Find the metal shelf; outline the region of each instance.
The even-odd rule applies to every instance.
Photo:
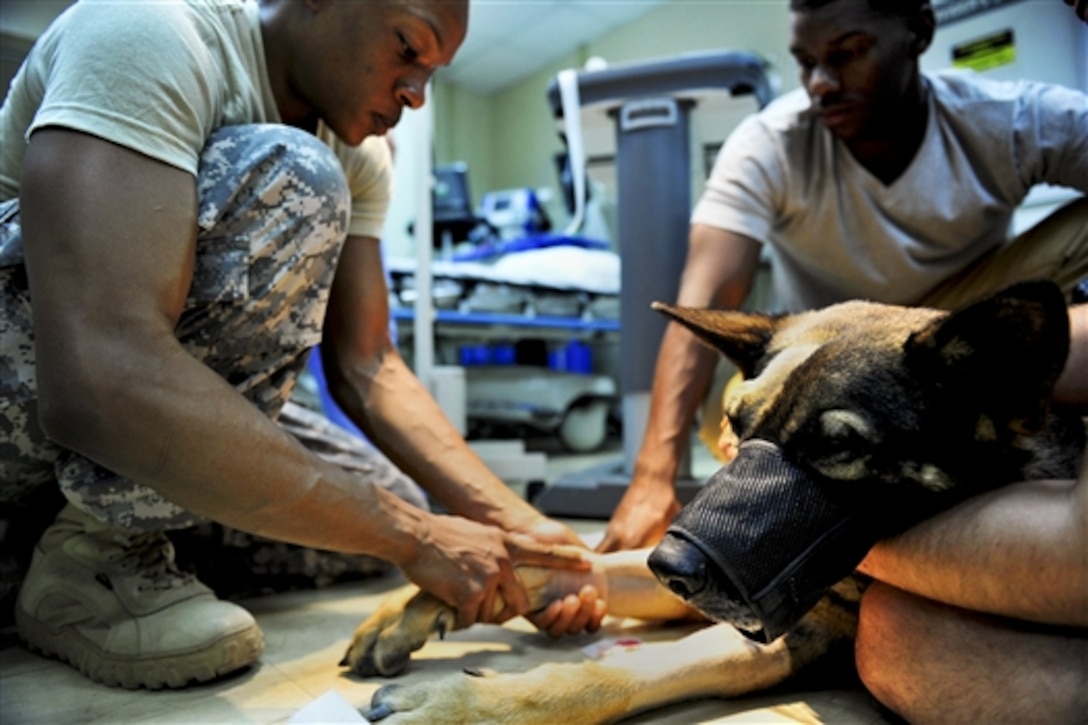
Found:
[[[615,319],[586,319],[571,317],[549,316],[530,316],[512,313],[466,312],[453,310],[435,310],[433,323],[440,324],[469,325],[501,325],[511,327],[561,329],[597,333],[619,332],[621,328],[620,321]],[[416,315],[413,308],[394,308],[391,312],[395,320],[402,321],[413,321]]]

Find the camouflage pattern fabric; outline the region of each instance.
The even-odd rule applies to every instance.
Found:
[[[331,463],[393,493],[402,499],[420,508],[429,508],[426,496],[416,483],[410,479],[369,442],[330,422],[324,415],[309,409],[293,400],[288,400],[281,411],[278,421],[282,428],[300,440],[307,448]]]
[[[393,568],[391,564],[373,557],[318,550],[272,540],[210,522],[170,534],[177,548],[179,564],[196,571],[202,581],[221,597],[238,598],[291,590],[317,588],[387,573]],[[421,508],[428,509],[428,503],[421,489],[365,440],[335,425],[322,415],[292,399],[287,401],[278,419],[280,425],[318,455]]]
[[[212,135],[201,156],[198,177],[198,233],[195,268],[190,294],[175,333],[185,348],[219,374],[269,417],[276,418],[284,407],[311,348],[318,343],[334,272],[347,232],[350,196],[339,162],[330,150],[312,135],[279,124],[226,127]],[[0,205],[0,289],[4,313],[0,319],[0,501],[16,501],[40,485],[56,482],[67,500],[113,526],[138,530],[176,529],[196,524],[200,519],[155,492],[52,443],[37,426],[32,311],[22,253],[17,199]],[[326,431],[304,432],[314,418],[308,417],[291,429],[327,457],[378,482],[398,486],[422,503],[422,493],[375,450]]]

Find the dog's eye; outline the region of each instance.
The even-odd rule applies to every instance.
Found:
[[[818,419],[818,434],[812,454],[812,465],[825,475],[838,480],[855,480],[866,476],[869,453],[875,445],[877,437],[874,428],[865,416],[855,411],[837,409],[823,412]]]
[[[845,442],[855,439],[863,441],[875,442],[875,435],[873,427],[865,416],[855,411],[843,409],[834,409],[822,413],[819,418],[822,436],[831,441],[839,440]]]

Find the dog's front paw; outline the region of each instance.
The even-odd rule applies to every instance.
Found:
[[[492,672],[465,669],[464,674],[448,676],[415,685],[385,685],[373,695],[370,711],[364,714],[369,722],[380,722],[384,725],[410,725],[415,723],[433,725],[484,722],[500,725],[506,724],[529,725],[536,722],[531,712],[518,712],[515,704],[518,698],[505,696],[493,685],[503,682],[510,686],[510,676],[499,676]]]
[[[621,672],[619,677],[593,662],[581,663],[547,663],[524,672],[500,674],[490,670],[466,669],[464,673],[409,685],[386,685],[373,694],[370,711],[364,714],[369,721],[389,725],[487,723],[497,725],[553,725],[561,722],[569,725],[612,722],[629,710],[631,690],[623,684],[630,681],[629,675]]]
[[[443,635],[455,624],[455,613],[452,608],[431,595],[423,593],[413,586],[405,588],[386,599],[380,608],[359,626],[341,663],[359,675],[391,677],[401,673],[409,662],[411,653],[421,648],[433,634]]]

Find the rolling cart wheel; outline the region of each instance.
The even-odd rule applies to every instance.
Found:
[[[566,450],[575,453],[586,453],[598,450],[604,444],[607,434],[607,416],[610,402],[602,399],[592,400],[583,400],[576,401],[568,408],[556,432],[561,443]]]

